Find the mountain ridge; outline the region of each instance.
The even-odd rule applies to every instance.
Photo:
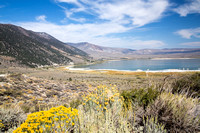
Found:
[[[15,58],[12,62],[16,62],[30,67],[35,67],[47,65],[53,65],[55,64],[64,65],[68,64],[73,61],[71,57],[82,60],[87,60],[87,58],[89,58],[88,54],[72,46],[67,45],[48,34],[43,32],[43,33],[34,32],[29,30],[27,30],[21,27],[9,24],[0,24],[0,55]]]
[[[173,58],[200,58],[200,48],[172,48],[154,49],[142,49],[138,50],[125,48],[116,48],[100,46],[86,42],[82,42],[80,43],[68,43],[66,44],[71,45],[80,49],[86,52],[91,56],[96,59],[105,58],[112,58],[116,59],[123,58],[157,58],[161,57],[162,58],[166,57]]]

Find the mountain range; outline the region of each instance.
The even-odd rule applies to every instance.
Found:
[[[42,32],[35,32],[25,29],[21,27],[9,24],[0,24],[0,67],[5,66],[3,67],[12,66],[23,66],[34,67],[60,65],[66,65],[72,63],[78,64],[79,63],[84,63],[88,62],[92,60],[115,59],[124,59],[147,58],[200,58],[200,48],[185,48],[163,49],[143,49],[139,50],[123,48],[118,48],[106,47],[100,46],[86,42],[76,43],[66,43],[62,42],[50,35],[46,33]]]
[[[142,49],[138,50],[123,48],[115,48],[99,46],[94,44],[91,44],[87,42],[82,42],[80,43],[67,43],[67,44],[75,47],[86,52],[87,53],[95,59],[102,59],[100,58],[109,59],[125,59],[144,58],[199,58],[200,56],[200,48],[176,48],[166,49],[168,48],[162,49]]]

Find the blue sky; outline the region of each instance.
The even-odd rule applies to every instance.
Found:
[[[0,23],[7,23],[14,24],[33,31],[40,32],[46,32],[64,42],[88,42],[102,46],[130,48],[134,49],[157,48],[200,48],[200,0],[0,0]]]

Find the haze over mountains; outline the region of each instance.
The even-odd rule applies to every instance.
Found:
[[[138,50],[122,48],[118,48],[104,47],[93,44],[91,44],[87,42],[84,42],[80,43],[66,43],[77,48],[84,51],[96,59],[104,58],[107,59],[112,58],[116,59],[123,58],[196,58],[200,57],[200,48],[178,48],[166,49],[168,48],[162,49],[144,49]]]
[[[132,49],[120,48],[105,47],[92,44],[91,44],[87,42],[83,42],[81,43],[66,43],[68,44],[84,51],[89,54],[93,57],[98,59],[103,58],[115,58],[122,57],[129,54],[133,54],[135,50]]]
[[[49,65],[66,65],[72,62],[75,63],[83,63],[91,61],[91,59],[123,59],[146,58],[200,58],[200,48],[190,48],[192,49],[187,48],[167,49],[146,49],[138,50],[122,48],[118,48],[104,47],[92,44],[86,42],[78,43],[65,43],[60,41],[48,34],[43,32],[35,32],[28,30],[22,28],[14,25],[6,24],[0,24],[0,55],[1,67],[4,63],[4,67],[6,65],[16,66],[14,65],[19,64],[31,67],[35,67]]]

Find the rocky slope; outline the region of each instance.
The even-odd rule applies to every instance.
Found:
[[[23,29],[23,28],[16,26],[8,24],[0,24],[0,56],[1,60],[9,57],[13,59],[8,62],[15,62],[18,64],[23,64],[30,67],[34,67],[48,65],[63,64],[67,64],[74,61],[74,60],[70,58],[77,58],[81,60],[86,60],[89,58],[88,54],[72,46],[67,45],[51,36],[45,33],[39,33]]]

